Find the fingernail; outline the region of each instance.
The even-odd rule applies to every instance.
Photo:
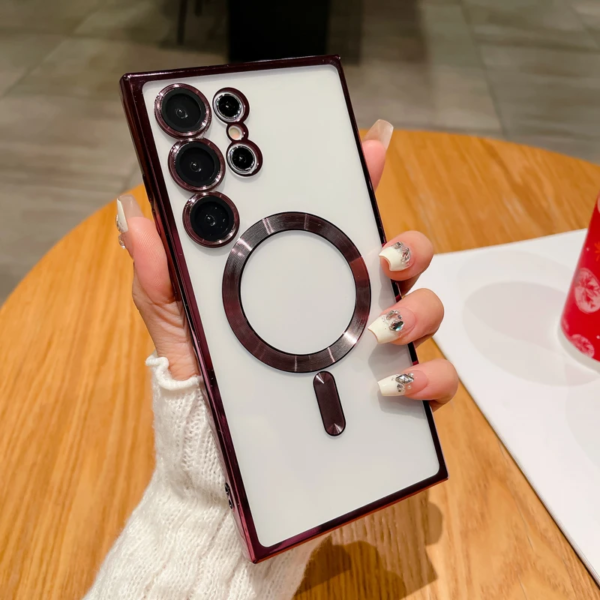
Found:
[[[399,339],[414,327],[416,321],[413,312],[407,309],[403,309],[401,314],[398,310],[392,310],[378,317],[368,328],[375,336],[379,344],[388,343]]]
[[[377,382],[382,396],[410,396],[419,392],[425,388],[428,383],[427,377],[420,371],[412,370],[408,372],[389,376]]]
[[[409,247],[407,247],[403,242],[397,242],[383,249],[379,256],[385,259],[388,263],[389,269],[392,271],[400,271],[404,270],[410,266],[412,255]]]
[[[123,205],[120,199],[117,199],[117,206],[116,225],[118,230],[120,234],[126,233],[128,230],[127,220],[124,212]]]
[[[134,217],[142,217],[144,216],[141,208],[137,202],[134,196],[127,194],[119,197],[118,201],[122,206],[123,212],[126,219],[130,219]]]
[[[129,195],[122,195],[117,200],[117,207],[116,224],[119,232],[118,241],[121,248],[126,249],[125,236],[129,229],[128,224],[128,218],[143,216],[141,209],[133,196]]]
[[[374,125],[370,128],[364,138],[364,140],[376,140],[380,141],[387,151],[389,146],[393,132],[393,124],[381,119],[376,121]]]

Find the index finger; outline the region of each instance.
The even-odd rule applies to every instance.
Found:
[[[365,140],[362,145],[363,152],[370,176],[372,184],[375,189],[377,188],[381,179],[385,165],[386,149],[380,141],[376,140]]]

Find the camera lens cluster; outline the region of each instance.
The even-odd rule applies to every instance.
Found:
[[[258,146],[248,139],[248,130],[244,122],[249,114],[249,103],[244,94],[233,88],[223,88],[215,94],[211,106],[204,95],[196,88],[182,82],[166,86],[157,96],[154,108],[155,118],[164,132],[178,140],[171,149],[168,160],[169,171],[174,180],[180,187],[195,193],[188,201],[184,210],[184,224],[187,232],[197,243],[210,247],[217,247],[226,244],[236,235],[239,225],[239,214],[233,202],[223,194],[213,191],[225,175],[226,163],[235,175],[247,177],[257,174],[262,165],[262,155]],[[227,150],[225,159],[218,147],[204,136],[210,126],[213,113],[227,128],[227,134],[231,142]]]

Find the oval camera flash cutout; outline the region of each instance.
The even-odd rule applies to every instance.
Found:
[[[232,141],[239,141],[245,138],[245,134],[241,127],[237,125],[230,125],[227,130],[228,136]]]

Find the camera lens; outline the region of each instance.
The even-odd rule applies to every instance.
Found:
[[[242,146],[238,146],[233,149],[231,156],[231,160],[233,164],[238,169],[242,171],[250,171],[255,164],[255,158],[253,153],[248,147]]]
[[[236,97],[231,94],[224,94],[218,99],[217,103],[220,114],[230,119],[233,119],[240,115],[241,109],[241,104],[237,97]]]
[[[260,167],[260,161],[257,155],[257,152],[250,142],[233,144],[232,144],[227,153],[228,162],[231,169],[237,174],[246,176],[254,174]]]
[[[192,227],[198,236],[210,242],[215,242],[225,237],[231,230],[234,224],[233,215],[231,209],[220,198],[208,196],[196,204],[191,212],[191,221]]]
[[[177,144],[172,151],[175,155],[172,173],[179,184],[189,189],[207,189],[217,184],[223,176],[222,157],[215,146],[207,140],[203,140]]]
[[[229,123],[242,121],[246,111],[247,106],[241,94],[239,96],[231,91],[225,90],[217,93],[213,101],[213,106],[217,115],[221,120]]]
[[[200,244],[214,247],[223,245],[233,238],[237,231],[239,219],[234,205],[226,196],[216,193],[208,193],[199,198],[195,197],[190,200],[184,210],[184,224],[189,234]]]
[[[165,125],[176,133],[189,134],[195,134],[199,132],[208,125],[207,114],[208,107],[205,98],[196,90],[180,86],[173,88],[164,95],[160,101],[160,114]]]

